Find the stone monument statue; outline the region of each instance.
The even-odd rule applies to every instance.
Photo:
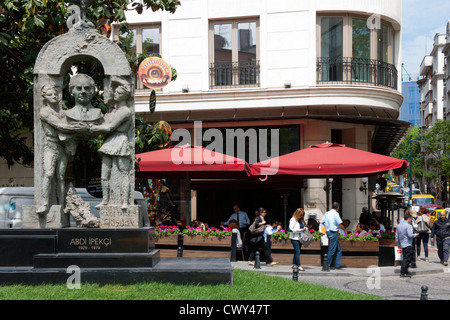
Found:
[[[84,74],[78,74],[71,77],[69,84],[69,90],[75,101],[75,106],[72,108],[66,111],[66,117],[71,120],[87,122],[95,121],[101,118],[102,116],[101,110],[92,106],[91,102],[94,96],[96,88],[95,85],[95,81],[90,77]]]
[[[65,173],[68,162],[73,159],[79,143],[82,138],[94,137],[100,134],[106,136],[105,142],[99,150],[102,160],[102,181],[103,199],[98,208],[100,212],[99,223],[78,223],[82,225],[104,228],[141,227],[138,206],[134,205],[134,91],[134,78],[129,63],[121,49],[109,39],[103,36],[85,16],[85,11],[89,0],[77,0],[81,7],[72,4],[67,10],[71,15],[67,21],[68,32],[52,39],[41,50],[36,61],[34,71],[34,97],[35,201],[34,206],[24,206],[23,228],[51,228],[70,227],[70,212],[76,212],[73,201],[79,201],[72,188],[66,188]],[[95,81],[86,74],[74,74],[68,83],[70,94],[74,98],[75,106],[67,110],[62,109],[62,90],[66,73],[74,63],[92,58],[102,65],[104,72],[103,86],[105,103],[110,110],[104,115],[99,108],[94,108],[91,102],[97,91]],[[85,211],[76,213],[78,219],[88,215]]]

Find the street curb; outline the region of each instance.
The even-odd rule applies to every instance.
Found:
[[[376,271],[382,276],[400,276],[400,266],[379,267],[375,266],[372,268],[345,268],[338,270],[322,271],[320,267],[302,266],[306,271],[299,271],[298,278],[305,277],[368,277],[375,273],[375,268],[380,268]],[[245,270],[262,273],[267,275],[287,277],[292,277],[293,271],[290,266],[282,266],[278,265],[271,267],[263,266],[259,269],[249,266],[244,262],[232,262],[232,267],[236,269]],[[416,268],[409,268],[409,272],[413,275],[421,275],[440,274],[450,272],[450,268],[439,265],[437,266],[419,266]]]

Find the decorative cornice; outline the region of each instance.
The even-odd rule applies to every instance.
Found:
[[[383,87],[378,87],[363,85],[320,85],[313,87],[304,87],[285,89],[280,88],[270,89],[265,88],[245,89],[237,90],[233,89],[227,90],[213,90],[205,92],[175,93],[161,93],[157,94],[157,105],[161,111],[206,110],[210,110],[236,108],[251,108],[278,107],[327,105],[354,106],[363,106],[380,108],[395,109],[397,112],[404,98],[399,91]],[[143,109],[138,107],[140,105],[148,106],[150,92],[137,91],[135,95],[135,100],[137,109]],[[167,105],[167,109],[163,107]]]

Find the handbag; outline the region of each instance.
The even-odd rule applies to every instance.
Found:
[[[264,224],[258,227],[256,227],[256,222],[255,222],[249,226],[249,232],[253,235],[263,235],[266,225]]]
[[[307,230],[305,230],[301,235],[299,239],[300,243],[306,248],[307,247],[311,244],[314,239],[313,235]]]
[[[416,224],[415,232],[416,231],[418,233],[427,233],[429,230],[429,228],[424,220],[422,219],[421,221]]]

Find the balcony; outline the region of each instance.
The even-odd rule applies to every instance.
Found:
[[[336,84],[342,83],[347,84],[364,84],[387,87],[397,90],[398,78],[397,70],[394,65],[377,60],[345,57],[333,58],[325,58],[319,57],[316,64],[317,76],[317,83]]]
[[[432,71],[433,61],[433,57],[431,56],[424,56],[420,66],[420,74],[421,76],[425,76],[430,73],[431,69]]]
[[[210,63],[210,89],[225,88],[248,87],[259,87],[260,83],[260,68],[259,61],[254,61],[243,63],[235,62],[230,62]]]

